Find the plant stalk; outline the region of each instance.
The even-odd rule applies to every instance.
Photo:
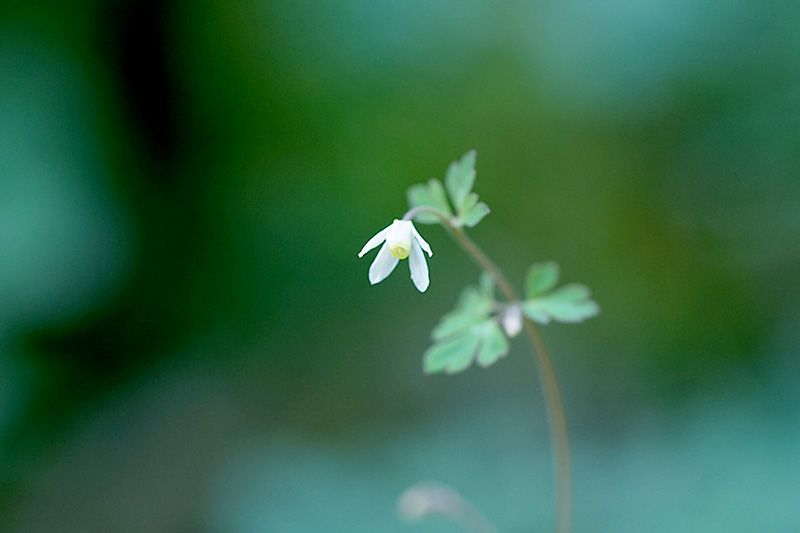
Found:
[[[569,533],[571,529],[571,469],[568,432],[564,407],[553,362],[539,330],[533,322],[526,317],[524,321],[524,329],[532,345],[539,372],[539,379],[544,397],[551,437],[551,441],[555,462],[555,481],[556,533]],[[511,302],[520,302],[519,296],[500,269],[461,228],[448,217],[434,208],[421,206],[410,209],[402,219],[409,220],[421,213],[431,213],[438,217],[458,243],[480,268],[490,274],[505,297]]]

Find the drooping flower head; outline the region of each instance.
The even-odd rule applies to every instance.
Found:
[[[400,260],[408,258],[411,278],[417,289],[421,292],[425,292],[429,285],[429,272],[423,250],[430,256],[432,256],[431,248],[418,232],[411,221],[394,219],[393,223],[376,234],[366,243],[358,255],[360,257],[379,245],[383,244],[369,270],[369,279],[371,284],[376,284],[388,277],[395,268]]]

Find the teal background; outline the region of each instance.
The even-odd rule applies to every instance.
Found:
[[[503,2],[352,1],[134,2],[7,3],[0,10],[0,531],[354,532],[459,531],[441,518],[410,527],[395,516],[395,499],[409,485],[428,478],[455,486],[505,533],[552,530],[552,475],[545,414],[533,359],[524,339],[514,339],[511,354],[491,368],[449,377],[422,375],[421,360],[431,328],[479,273],[439,227],[419,228],[434,250],[429,291],[419,295],[401,269],[375,288],[366,281],[370,258],[355,257],[365,240],[405,210],[406,187],[444,173],[448,163],[473,147],[478,153],[476,190],[494,210],[471,234],[515,281],[534,260],[558,260],[566,279],[590,285],[604,312],[584,325],[548,325],[544,332],[555,360],[565,398],[574,451],[575,532],[784,532],[800,530],[797,489],[800,478],[800,305],[800,4],[789,2],[650,0]]]

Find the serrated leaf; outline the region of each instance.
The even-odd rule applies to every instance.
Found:
[[[413,186],[408,189],[407,194],[408,201],[411,208],[423,206],[431,207],[443,213],[448,216],[452,216],[452,212],[448,203],[444,188],[438,179],[432,178],[425,184],[418,184]],[[429,213],[420,213],[415,217],[415,221],[427,224],[431,224],[440,222],[438,218],[434,215]]]
[[[470,211],[460,217],[463,225],[471,228],[478,224],[484,217],[490,213],[490,208],[484,202],[479,202],[470,209]]]
[[[528,271],[526,278],[526,293],[529,298],[534,298],[551,290],[557,283],[559,278],[560,272],[558,264],[552,261],[533,264]]]
[[[462,203],[458,211],[459,217],[463,217],[463,215],[470,212],[475,206],[478,202],[479,198],[478,194],[474,192],[470,192],[466,197]]]
[[[494,306],[494,296],[474,287],[468,287],[462,293],[455,309],[445,315],[433,331],[432,336],[436,342],[463,331],[488,318]]]
[[[561,322],[574,323],[581,322],[598,314],[600,310],[598,304],[590,299],[578,302],[550,302],[547,306],[547,310],[554,319]]]
[[[484,272],[481,276],[478,286],[467,287],[462,293],[454,310],[444,316],[432,333],[434,344],[424,354],[424,368],[426,373],[446,372],[455,373],[465,369],[475,361],[483,367],[489,366],[508,353],[508,340],[493,315],[496,308],[496,303],[494,295],[495,281],[490,275]]]
[[[478,323],[486,317],[481,314],[468,312],[460,313],[452,312],[442,318],[442,320],[432,332],[432,337],[434,341],[440,341],[461,333]]]
[[[548,295],[548,299],[560,301],[576,301],[590,298],[591,294],[591,290],[585,285],[574,283],[576,284],[569,284],[561,287],[555,291]]]
[[[598,304],[591,299],[588,287],[578,284],[570,284],[541,297],[528,300],[522,304],[523,311],[530,319],[546,325],[550,320],[573,323],[582,321],[598,314],[600,310]]]
[[[476,360],[479,365],[485,368],[496,362],[501,357],[507,355],[509,348],[509,343],[499,326],[493,319],[484,325],[482,333],[482,337],[478,353]]]
[[[423,365],[425,373],[435,373],[439,372],[456,373],[464,370],[471,364],[477,350],[481,338],[475,334],[468,334],[455,337],[456,338],[435,344],[427,350],[423,357]]]
[[[463,371],[474,362],[485,368],[493,364],[500,358],[508,353],[509,343],[496,321],[491,318],[471,327],[462,334],[435,344],[424,354],[424,368],[426,373],[446,372],[451,374]]]
[[[521,307],[523,312],[527,317],[536,322],[542,324],[548,324],[551,320],[550,316],[540,305],[539,301],[530,300],[522,303]]]
[[[594,316],[599,313],[599,306],[590,298],[591,292],[588,287],[578,284],[570,284],[554,291],[542,300],[543,307],[554,319],[563,322],[581,322],[586,319]]]
[[[471,150],[464,155],[460,160],[452,162],[448,168],[445,178],[445,186],[455,209],[460,212],[465,200],[472,189],[475,178],[475,166],[476,154],[475,150]]]

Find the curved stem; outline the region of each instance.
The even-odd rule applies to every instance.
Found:
[[[571,472],[569,443],[565,412],[554,365],[539,330],[530,319],[525,318],[524,329],[533,347],[539,371],[540,382],[544,396],[551,436],[551,443],[555,459],[556,507],[556,533],[568,533],[571,528]],[[505,297],[511,302],[520,301],[519,296],[500,269],[469,237],[459,225],[453,223],[451,219],[436,209],[424,205],[410,209],[402,219],[409,220],[420,213],[429,213],[437,216],[459,244],[481,269],[490,274]]]
[[[451,227],[453,224],[450,218],[440,211],[432,207],[426,206],[418,206],[408,210],[403,216],[402,220],[412,220],[416,216],[420,214],[425,214],[425,213],[433,215],[439,218],[446,226]]]
[[[553,362],[539,331],[530,319],[524,318],[525,330],[534,348],[534,352],[538,365],[541,385],[543,389],[551,432],[551,441],[555,456],[556,480],[556,532],[561,533],[568,533],[571,528],[571,468],[568,432],[564,407]]]

